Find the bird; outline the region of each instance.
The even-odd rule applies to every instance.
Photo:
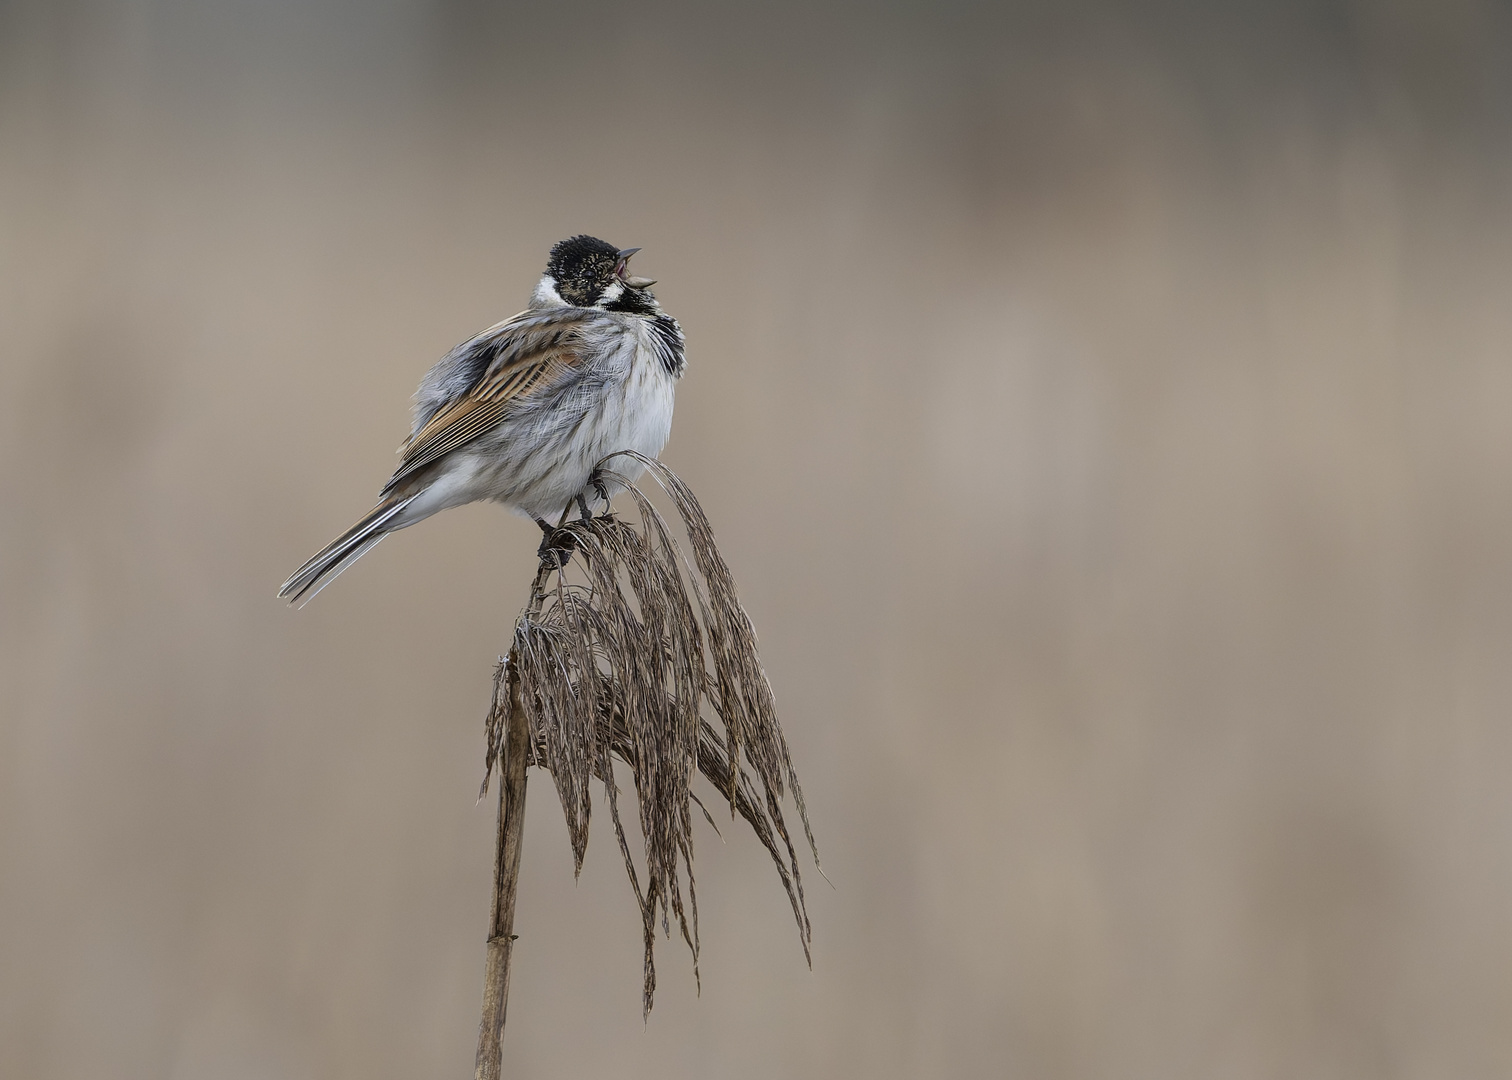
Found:
[[[371,512],[302,565],[279,589],[278,596],[301,606],[386,536],[452,507],[488,499],[534,519],[543,531],[542,555],[575,504],[587,519],[596,503],[607,505],[618,487],[594,471],[598,461],[623,450],[657,458],[669,438],[676,385],[686,368],[684,335],[678,321],[662,310],[650,287],[657,282],[628,273],[629,260],[640,248],[620,248],[586,234],[555,243],[526,308],[455,347],[428,371],[414,398],[412,431],[399,450],[401,460]],[[630,482],[645,470],[634,457],[624,457],[613,471]]]

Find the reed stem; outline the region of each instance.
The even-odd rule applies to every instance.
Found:
[[[522,842],[526,791],[527,721],[521,701],[515,654],[512,648],[508,663],[508,713],[502,762],[493,890],[485,969],[485,982],[474,1080],[500,1080],[503,1030],[505,1025],[511,960],[514,941],[513,929]]]

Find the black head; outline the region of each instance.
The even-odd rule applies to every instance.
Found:
[[[558,242],[550,252],[546,273],[553,279],[557,293],[566,303],[580,307],[598,306],[610,310],[647,313],[657,311],[655,301],[648,290],[653,281],[627,275],[628,260],[639,248],[621,250],[606,242],[587,235],[580,235]]]

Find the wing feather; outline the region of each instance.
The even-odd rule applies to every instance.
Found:
[[[585,353],[582,331],[598,313],[578,307],[526,312],[489,329],[457,350],[486,350],[491,356],[476,382],[466,393],[435,411],[401,448],[402,461],[383,491],[387,494],[405,479],[504,421],[520,405],[557,385],[584,367]]]

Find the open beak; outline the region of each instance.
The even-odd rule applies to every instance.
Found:
[[[620,250],[617,254],[618,262],[615,272],[617,277],[628,287],[636,289],[644,289],[656,283],[654,279],[631,276],[627,276],[626,272],[630,257],[640,250],[642,250],[638,247]]]

